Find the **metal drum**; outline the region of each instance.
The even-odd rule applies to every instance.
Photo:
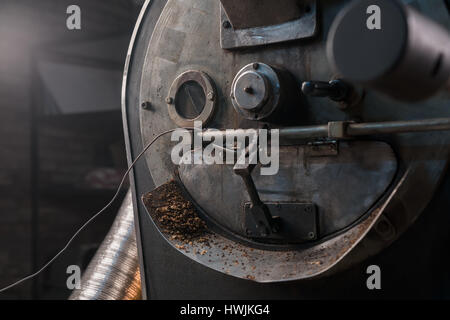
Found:
[[[378,39],[382,53],[393,49],[388,73],[381,64],[378,71],[368,62],[370,77],[359,77],[365,70],[353,70],[353,64],[341,57],[340,46],[332,41],[346,41],[353,59],[378,59],[358,47],[358,38],[340,40],[339,30],[347,27],[352,8],[348,1],[263,1],[205,0],[152,0],[146,2],[136,27],[127,58],[123,89],[123,112],[130,163],[153,138],[162,132],[180,127],[193,127],[196,121],[202,121],[202,138],[212,133],[210,129],[230,129],[279,130],[279,169],[276,175],[260,175],[261,166],[237,168],[235,164],[174,164],[170,155],[175,144],[167,134],[158,140],[133,171],[132,180],[144,294],[150,298],[302,298],[338,296],[343,283],[349,288],[348,295],[358,296],[365,284],[350,272],[367,267],[367,260],[392,244],[416,221],[432,198],[445,172],[450,148],[450,98],[445,88],[448,78],[448,32],[450,25],[448,10],[443,0],[405,1],[394,8],[405,21],[389,27],[400,28],[397,41],[403,41],[406,45],[390,46]],[[153,210],[160,204],[155,198],[178,191],[191,204],[205,225],[196,226],[206,230],[201,236],[184,238],[167,230]],[[427,38],[439,33],[442,56],[432,56],[427,63],[435,77],[413,84],[409,95],[403,72],[425,52],[411,35],[420,33]],[[425,71],[419,68],[410,81]],[[321,291],[325,283],[331,288],[326,292]],[[417,28],[422,22],[427,28]]]

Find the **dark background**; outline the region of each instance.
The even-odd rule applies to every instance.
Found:
[[[108,202],[126,165],[120,104],[121,77],[130,37],[143,0],[0,0],[0,259],[0,289],[37,270],[63,247],[66,242],[81,225]],[[334,290],[329,289],[330,279],[322,279],[318,285],[304,287],[310,298],[358,297],[355,292],[364,292],[359,298],[368,298],[374,295],[365,288],[365,266],[372,264],[380,265],[383,272],[383,292],[390,292],[384,298],[406,297],[437,298],[450,298],[450,258],[448,254],[450,215],[450,174],[447,175],[434,200],[427,210],[403,237],[380,255],[342,274]],[[0,294],[0,299],[66,299],[70,293],[66,286],[66,267],[75,264],[84,268],[106,234],[114,218],[117,207],[109,210],[85,230],[67,251],[48,269],[38,277]],[[69,31],[66,26],[66,8],[73,3],[81,7],[82,14],[82,30]],[[285,287],[274,288],[274,292],[295,296],[299,288],[293,284],[287,292]],[[203,298],[210,298],[221,291],[217,289],[213,292],[207,290],[196,293]],[[264,295],[263,286],[258,285],[249,292],[259,298]],[[171,291],[172,296],[186,298],[185,291]],[[328,288],[326,296],[315,287]],[[355,289],[352,283],[358,283],[360,287]]]
[[[0,0],[0,289],[38,269],[62,248],[71,235],[90,217],[108,202],[126,168],[126,162],[120,106],[120,94],[123,68],[130,38],[143,0]],[[66,299],[70,293],[66,286],[66,267],[73,264],[85,267],[106,234],[114,218],[116,210],[112,208],[82,233],[65,254],[37,278],[26,282],[0,295],[0,299]],[[68,30],[66,26],[67,7],[74,4],[81,8],[81,30]]]

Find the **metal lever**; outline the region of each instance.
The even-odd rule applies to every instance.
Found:
[[[320,81],[313,81],[303,82],[302,86],[302,90],[303,94],[310,96],[319,97],[328,97],[332,100],[339,102],[346,100],[351,90],[348,84],[341,80],[332,80],[328,82]]]
[[[287,127],[279,129],[279,135],[280,139],[287,139],[291,140],[300,139],[325,138],[342,139],[359,136],[363,136],[385,134],[393,134],[415,132],[450,131],[450,118],[437,118],[433,119],[414,120],[402,121],[376,122],[363,123],[359,123],[340,121],[329,122],[328,124],[305,126]],[[217,131],[210,131],[206,130],[198,134],[204,137],[214,137],[221,133],[223,136],[232,135],[237,135],[237,132]],[[241,133],[245,135],[245,130]]]
[[[251,201],[251,206],[250,210],[256,225],[256,228],[259,232],[259,236],[263,237],[267,237],[272,233],[278,232],[279,222],[279,218],[272,216],[266,204],[263,203],[260,198],[252,177],[251,174],[256,165],[244,163],[245,164],[236,163],[233,169],[234,173],[241,176],[244,182]]]

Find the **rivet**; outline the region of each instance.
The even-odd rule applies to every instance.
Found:
[[[223,28],[227,29],[231,28],[231,23],[227,20],[226,19],[223,23]]]
[[[151,106],[150,102],[146,101],[142,103],[141,106],[143,109],[147,110],[151,108]]]
[[[208,92],[207,96],[208,100],[213,101],[215,97],[214,93],[212,92]]]

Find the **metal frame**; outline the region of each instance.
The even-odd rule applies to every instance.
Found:
[[[309,38],[314,36],[317,31],[317,6],[316,1],[309,2],[310,10],[298,19],[277,25],[250,28],[246,29],[234,29],[231,24],[227,24],[229,19],[222,5],[221,6],[220,19],[221,35],[221,47],[224,49],[234,49],[271,44],[289,41]]]

